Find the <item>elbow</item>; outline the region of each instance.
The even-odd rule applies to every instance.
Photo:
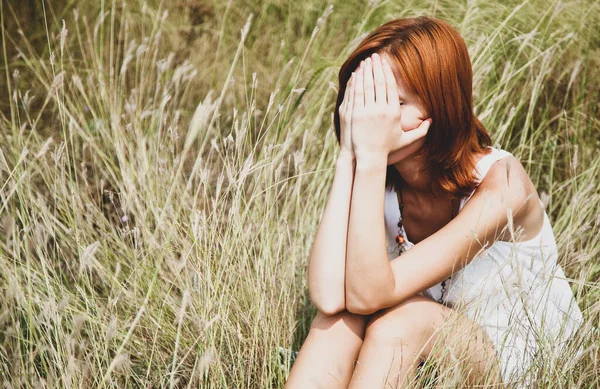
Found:
[[[354,305],[347,305],[347,308],[348,312],[358,315],[370,315],[378,311],[378,309],[372,307],[372,306],[356,304],[352,304]]]
[[[380,276],[380,282],[368,282],[354,283],[346,282],[345,297],[346,308],[349,312],[362,315],[370,315],[380,310],[393,305],[395,293],[395,282],[393,277],[384,278]]]
[[[346,297],[346,309],[350,312],[355,314],[364,315],[370,315],[376,312],[381,308],[378,300],[375,298],[363,295],[357,293],[347,292]]]
[[[345,306],[342,302],[342,304],[336,303],[329,303],[331,304],[327,304],[319,305],[313,304],[317,309],[321,313],[326,316],[331,316],[336,314],[344,310],[345,310]]]
[[[318,311],[327,316],[334,315],[346,309],[345,305],[345,301],[343,299],[329,298],[316,298],[311,294],[310,298],[312,303]]]

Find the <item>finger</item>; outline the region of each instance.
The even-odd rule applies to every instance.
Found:
[[[421,123],[419,127],[413,130],[409,131],[405,131],[402,136],[403,142],[403,147],[411,144],[420,139],[424,138],[427,134],[431,124],[432,120],[429,118]]]
[[[352,119],[354,103],[354,97],[356,81],[356,72],[352,72],[351,81],[349,86],[350,92],[349,96],[350,96],[347,107],[346,116],[346,121],[348,126],[349,136],[352,143]]]
[[[381,60],[381,58],[376,52],[373,56],[372,65],[373,63],[373,73],[375,92],[375,101],[379,103],[387,104],[387,100],[386,95],[387,94],[385,77],[383,71],[383,66]]]
[[[343,116],[347,110],[348,105],[348,101],[350,98],[350,87],[352,78],[352,74],[351,74],[346,83],[344,94],[344,96],[341,105],[340,103],[339,112],[340,116]]]
[[[362,63],[361,66],[355,73],[355,77],[354,84],[355,84],[354,91],[353,108],[357,108],[365,106],[364,94],[363,79],[364,70],[364,66]]]
[[[349,90],[350,88],[348,102],[346,109],[347,115],[351,118],[354,102],[354,94],[356,82],[356,72],[353,72],[350,81],[348,88]],[[350,121],[347,122],[350,123]]]
[[[365,65],[363,66],[364,72],[363,76],[364,78],[364,95],[365,105],[371,104],[375,102],[374,89],[373,70],[371,57],[367,57],[365,61]]]
[[[397,83],[393,72],[390,63],[385,59],[383,59],[383,73],[384,73],[387,90],[387,101],[390,106],[399,106],[399,100],[397,88]]]

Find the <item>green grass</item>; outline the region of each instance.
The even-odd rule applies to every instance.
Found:
[[[563,267],[586,319],[585,329],[599,328],[600,189],[600,119],[600,4],[591,0],[503,2],[371,1],[149,1],[106,1],[94,2],[37,2],[34,19],[22,19],[18,6],[2,1],[0,165],[0,380],[12,387],[46,385],[53,387],[154,387],[283,388],[286,373],[278,368],[277,346],[299,350],[315,312],[308,299],[306,272],[309,250],[328,195],[338,149],[332,122],[339,66],[363,36],[383,22],[398,17],[430,15],[450,21],[465,38],[473,61],[475,110],[499,146],[519,157],[543,198],[554,229]],[[566,372],[548,367],[538,382],[542,388],[593,387],[600,385],[599,332],[580,340],[587,345],[585,356]],[[571,362],[566,354],[559,367]]]

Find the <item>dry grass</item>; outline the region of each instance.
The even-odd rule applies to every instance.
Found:
[[[558,242],[561,263],[584,314],[587,329],[599,327],[600,192],[597,179],[600,173],[599,130],[600,5],[592,0],[461,3],[456,2],[318,1],[205,1],[145,2],[100,0],[89,4],[68,1],[58,7],[43,1],[38,21],[15,18],[18,7],[2,1],[2,92],[0,127],[0,377],[5,387],[153,387],[262,388],[283,387],[286,371],[279,369],[277,346],[299,349],[314,313],[307,296],[306,267],[311,243],[328,194],[338,148],[331,125],[339,66],[361,36],[390,18],[428,14],[448,20],[466,37],[473,63],[476,111],[498,144],[520,158],[545,200]],[[598,387],[600,333],[584,338],[586,355],[566,372],[560,368],[571,365],[567,354],[557,367],[548,366],[538,383],[543,388]]]

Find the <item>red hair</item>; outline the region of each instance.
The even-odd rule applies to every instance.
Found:
[[[417,18],[396,19],[384,24],[369,34],[358,46],[344,63],[339,72],[339,89],[334,115],[334,124],[338,143],[340,139],[340,128],[339,107],[343,100],[347,81],[360,62],[375,52],[388,55],[391,60],[395,62],[396,76],[400,76],[408,89],[419,97],[428,117],[433,120],[423,147],[414,155],[423,163],[431,178],[432,188],[435,181],[450,197],[459,198],[467,196],[479,185],[473,169],[476,165],[475,154],[484,152],[484,148],[491,145],[491,138],[483,125],[473,113],[472,98],[472,67],[466,44],[458,32],[444,20],[422,16]],[[391,164],[387,168],[386,187],[398,189],[402,184],[402,177]]]

